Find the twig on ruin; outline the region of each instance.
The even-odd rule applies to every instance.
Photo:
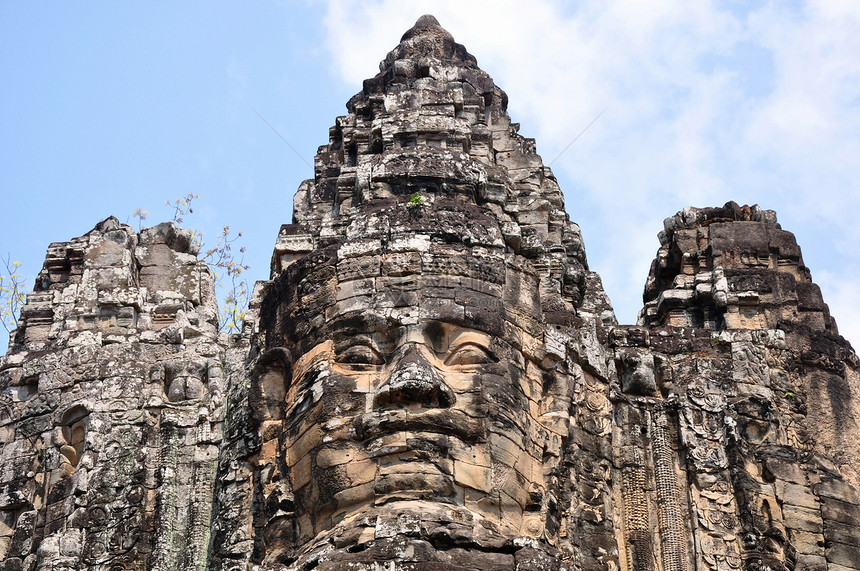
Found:
[[[11,261],[11,257],[8,253],[5,258],[1,258],[5,271],[0,277],[0,324],[9,334],[16,329],[20,311],[26,302],[25,287],[25,282],[18,270],[21,262]]]

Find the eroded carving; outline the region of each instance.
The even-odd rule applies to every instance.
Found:
[[[688,208],[665,221],[638,325],[618,326],[597,274],[589,271],[579,227],[569,220],[556,179],[506,112],[507,96],[435,19],[425,15],[405,35],[339,117],[315,160],[315,173],[296,192],[293,223],[279,229],[270,281],[257,283],[241,336],[219,336],[211,272],[197,258],[192,234],[168,223],[138,232],[110,217],[85,236],[52,244],[7,355],[0,360],[0,571],[47,569],[351,569],[536,569],[590,571],[793,570],[810,569],[860,570],[859,361],[831,318],[792,235],[781,229],[773,212],[730,202],[720,208]]]

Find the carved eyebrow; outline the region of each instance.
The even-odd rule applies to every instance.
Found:
[[[391,326],[386,318],[371,311],[350,311],[346,313],[337,314],[328,320],[328,326],[330,330],[335,332],[335,335],[344,336],[353,336],[355,331],[362,332],[377,332],[387,330]]]
[[[350,335],[335,335],[333,340],[334,350],[336,354],[342,353],[352,347],[362,345],[368,346],[376,350],[376,345],[371,337],[368,335],[360,333],[354,333]]]
[[[375,366],[385,364],[385,358],[370,338],[363,336],[357,336],[336,347],[334,361],[339,364],[349,366]]]
[[[485,344],[472,339],[466,339],[461,342],[454,345],[449,351],[447,356],[443,362],[447,365],[453,365],[457,364],[468,365],[486,364],[498,362],[498,360],[491,350]],[[471,353],[473,354],[474,362],[468,362],[466,363],[458,362]]]
[[[492,342],[492,336],[476,330],[462,329],[450,335],[449,342],[449,352],[453,352],[462,346],[468,344],[473,344],[489,352],[489,348]]]

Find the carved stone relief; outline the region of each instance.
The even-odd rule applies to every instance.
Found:
[[[84,236],[50,245],[34,291],[29,294],[8,354],[0,360],[0,571],[55,569],[577,570],[860,571],[860,361],[841,336],[791,234],[781,229],[774,212],[731,202],[716,208],[688,208],[667,219],[647,281],[638,325],[619,326],[597,275],[589,269],[579,227],[569,219],[557,180],[507,113],[507,96],[432,16],[423,16],[403,37],[337,119],[315,161],[314,178],[298,186],[292,222],[278,231],[269,281],[257,283],[241,336],[219,335],[211,271],[198,259],[191,233],[168,223],[138,232],[110,217]]]

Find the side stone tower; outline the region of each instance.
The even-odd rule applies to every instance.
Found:
[[[662,528],[674,517],[662,507],[667,494],[661,481],[661,440],[677,431],[679,460],[689,504],[691,542],[669,537],[663,554],[681,554],[684,543],[696,549],[689,562],[698,568],[791,569],[858,569],[860,560],[860,364],[851,346],[837,334],[836,324],[803,262],[795,237],[780,227],[774,212],[730,203],[718,208],[688,208],[665,221],[660,248],[647,280],[639,326],[613,330],[620,384],[633,411],[651,421],[641,423],[649,438],[620,437],[639,451],[652,447],[656,495],[643,494],[659,515],[649,525]],[[633,542],[632,561],[644,560],[650,545]]]
[[[169,223],[138,232],[110,217],[81,238],[51,244],[33,292],[28,295],[14,339],[0,372],[0,569],[203,569],[207,566],[215,482],[225,390],[224,349],[217,336],[217,308],[212,277],[206,264],[198,261],[192,234]]]

